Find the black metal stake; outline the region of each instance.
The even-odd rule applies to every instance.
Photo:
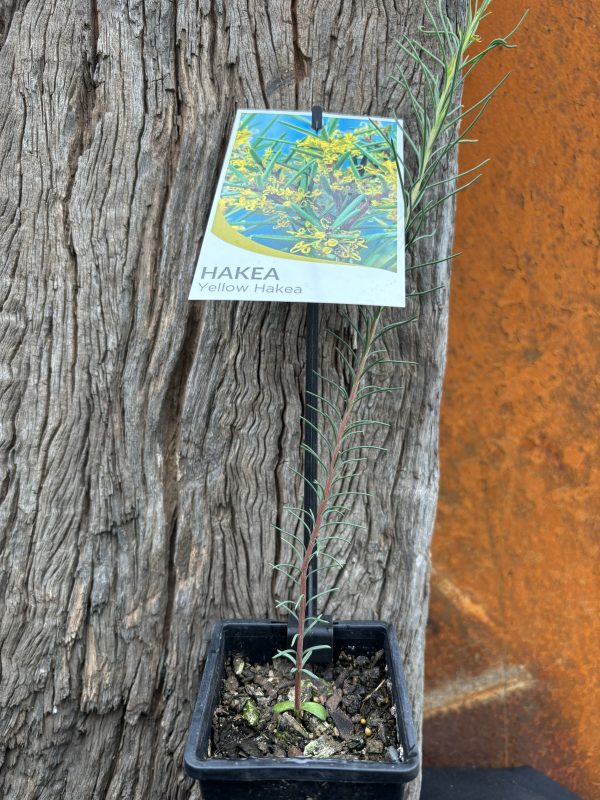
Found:
[[[315,483],[317,476],[317,461],[314,454],[318,452],[318,416],[316,404],[318,391],[319,317],[319,304],[309,302],[306,306],[306,357],[304,425],[303,430],[303,441],[306,447],[304,451],[304,517],[306,525],[304,531],[304,543],[307,548],[317,511],[318,499]],[[307,577],[307,617],[317,617],[317,603],[315,597],[318,591],[317,555],[313,554]]]
[[[319,305],[315,303],[306,303],[306,360],[303,441],[305,447],[303,455],[304,499],[303,509],[304,515],[304,544],[307,548],[313,528],[319,500],[315,484],[317,477],[318,431],[318,413],[317,409],[319,385],[318,375],[319,359]],[[305,649],[325,644],[327,648],[315,650],[311,656],[310,663],[329,664],[333,658],[333,622],[330,616],[322,614],[320,623],[313,626],[312,622],[318,617],[318,605],[316,596],[318,592],[318,558],[315,551],[308,566],[307,581],[307,629],[304,639]],[[294,635],[299,631],[297,621],[290,615],[288,622],[288,645],[293,646]]]
[[[319,352],[319,303],[306,303],[306,361],[303,442],[305,446],[303,475],[304,479],[304,545],[308,546],[317,511],[318,497],[315,485],[317,477],[318,429],[318,413],[317,409]],[[327,645],[327,649],[316,650],[310,659],[311,663],[330,663],[333,658],[333,630],[331,617],[324,615],[321,621],[305,634],[305,648],[313,647],[317,645]],[[317,596],[318,590],[318,559],[315,551],[308,566],[307,583],[307,609],[308,627],[318,615]],[[313,106],[311,126],[317,133],[323,126],[323,112],[321,106]],[[288,643],[291,647],[295,635],[298,631],[297,621],[290,615],[288,621]]]
[[[315,484],[317,476],[317,460],[314,454],[318,452],[318,418],[316,396],[318,392],[319,320],[319,307],[317,303],[308,303],[306,307],[306,359],[304,444],[314,452],[304,451],[304,517],[306,524],[304,535],[305,549],[308,545],[317,510],[318,500]],[[315,597],[318,591],[318,559],[315,552],[311,560],[307,578],[307,617],[317,617],[317,605]],[[311,108],[311,127],[318,133],[323,125],[323,111],[321,106],[316,105]]]

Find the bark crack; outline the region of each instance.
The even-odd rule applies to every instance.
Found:
[[[307,77],[309,70],[307,60],[302,52],[299,42],[298,0],[291,0],[290,9],[291,9],[292,31],[294,65],[295,85],[295,107],[299,108],[299,103],[300,83]]]
[[[19,0],[0,0],[0,52],[8,36],[13,19]]]

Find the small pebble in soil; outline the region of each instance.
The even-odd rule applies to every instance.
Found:
[[[331,712],[337,709],[342,698],[341,692],[336,688],[333,694],[329,697],[325,699],[324,703],[328,711]]]
[[[291,734],[295,734],[302,739],[306,740],[310,739],[310,734],[302,724],[297,720],[293,714],[289,713],[285,713],[280,716],[278,727],[280,731],[287,732]]]
[[[351,694],[343,697],[340,703],[341,706],[345,711],[348,715],[353,715],[359,712],[360,708],[360,699],[356,694]]]
[[[305,746],[303,754],[305,757],[324,758],[329,758],[339,752],[342,746],[330,736],[322,735],[322,736],[310,742]]]
[[[349,751],[354,751],[361,750],[364,746],[364,740],[361,738],[354,738],[349,740],[347,744]]]
[[[384,722],[380,722],[377,729],[379,737],[384,744],[384,745],[388,745],[388,744],[391,739],[388,727]]]
[[[241,741],[239,746],[244,755],[251,757],[261,757],[261,751],[258,746],[257,742],[250,737],[249,737]]]
[[[366,749],[366,753],[370,755],[381,755],[384,751],[384,744],[379,740],[375,739],[371,739],[367,744]]]
[[[348,676],[350,671],[347,669],[343,669],[335,679],[335,686],[338,688],[342,686],[346,680]]]
[[[239,657],[233,657],[233,670],[235,675],[239,676],[243,673],[245,665],[244,660]]]
[[[315,737],[320,735],[326,731],[328,727],[326,722],[324,723],[314,716],[310,714],[305,714],[303,720],[303,724]]]
[[[245,702],[243,709],[242,716],[250,726],[254,728],[257,727],[260,721],[260,713],[257,707],[250,698]]]
[[[378,668],[373,669],[365,670],[361,676],[363,680],[370,682],[377,682],[380,672]]]
[[[354,725],[351,719],[340,709],[335,709],[330,712],[330,716],[333,721],[338,732],[337,737],[341,736],[342,739],[346,740],[352,737],[354,730]]]
[[[392,746],[391,746],[387,748],[387,753],[390,761],[398,763],[399,761],[400,763],[400,759],[398,751]]]

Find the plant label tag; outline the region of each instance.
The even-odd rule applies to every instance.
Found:
[[[312,130],[311,113],[238,110],[209,218],[189,297],[190,300],[239,300],[336,303],[404,307],[404,211],[399,169],[402,163],[402,125],[395,120],[324,113],[320,131]]]

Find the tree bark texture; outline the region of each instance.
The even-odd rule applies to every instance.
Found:
[[[326,110],[359,114],[403,114],[407,102],[390,78],[401,56],[395,42],[403,32],[415,33],[424,18],[420,1],[367,0],[0,0],[0,694],[1,796],[9,800],[198,798],[200,793],[182,772],[182,753],[210,627],[217,618],[275,616],[274,603],[289,590],[271,570],[282,548],[272,524],[282,520],[282,503],[300,503],[301,488],[285,463],[299,467],[304,353],[302,305],[274,303],[191,303],[186,299],[235,108],[305,109],[320,101]],[[388,339],[393,355],[419,361],[388,379],[403,386],[393,397],[375,397],[374,412],[393,425],[385,440],[389,453],[375,460],[360,485],[375,491],[369,505],[355,514],[369,529],[356,535],[341,574],[326,576],[341,586],[326,609],[339,618],[380,618],[393,621],[400,635],[416,717],[420,720],[430,539],[436,506],[438,416],[447,330],[448,294],[446,289],[411,299],[403,314],[419,314],[418,325],[406,326]],[[421,244],[420,259],[447,257],[451,246],[453,207],[449,203],[431,221],[437,235]],[[450,279],[447,263],[432,271],[409,273],[409,290],[420,291]],[[322,334],[322,371],[339,371],[331,338]],[[347,334],[336,307],[325,307],[323,325]],[[447,0],[448,13],[455,24],[464,12],[465,0]]]

